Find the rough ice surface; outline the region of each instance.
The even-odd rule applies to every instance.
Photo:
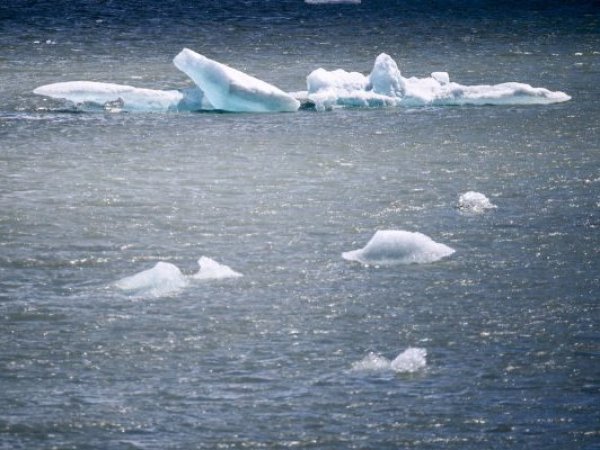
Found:
[[[497,208],[484,194],[478,192],[470,191],[460,195],[458,202],[458,208],[465,212],[469,212],[477,214],[485,212],[487,210]]]
[[[58,99],[63,99],[78,105],[88,104],[108,108],[115,108],[126,111],[141,111],[158,112],[209,109],[213,109],[203,97],[202,92],[196,88],[181,90],[158,90],[139,88],[127,85],[88,81],[72,81],[70,82],[61,82],[41,86],[32,91],[36,94]]]
[[[152,268],[121,279],[115,283],[116,287],[126,292],[142,296],[148,296],[159,297],[173,294],[186,286],[188,282],[177,266],[167,262],[159,262]]]
[[[236,277],[240,277],[243,276],[226,265],[220,264],[212,259],[204,256],[203,256],[197,261],[201,269],[191,277],[194,279],[199,280],[220,279]]]
[[[546,104],[566,101],[572,98],[563,92],[554,92],[544,88],[534,87],[524,83],[510,82],[491,85],[481,85],[467,86],[452,82],[447,72],[435,72],[426,78],[404,78],[393,59],[383,52],[376,59],[371,73],[365,77],[367,81],[362,88],[359,84],[355,88],[344,81],[349,78],[349,73],[342,70],[328,71],[321,68],[314,71],[307,77],[308,99],[315,104],[317,110],[324,110],[336,107],[351,106],[435,106],[485,105],[509,105]],[[357,73],[354,78],[359,79]]]
[[[439,260],[454,253],[454,249],[440,243],[433,241],[430,237],[418,232],[412,232],[400,230],[381,230],[376,232],[364,248],[357,250],[346,252],[342,254],[343,258],[350,261],[356,261],[366,265],[370,264],[379,265],[405,264],[416,263],[431,263]]]
[[[270,84],[185,48],[173,60],[175,66],[191,78],[215,109],[234,112],[290,112],[298,110],[301,103],[290,95]]]
[[[426,349],[411,347],[398,355],[394,360],[390,360],[379,354],[371,352],[361,360],[352,364],[352,370],[357,371],[384,372],[391,371],[398,373],[414,373],[425,368],[427,363],[426,360],[427,353]]]

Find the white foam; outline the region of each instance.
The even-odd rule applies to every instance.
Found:
[[[152,268],[121,279],[115,283],[116,287],[127,292],[143,296],[149,296],[158,297],[173,294],[185,287],[188,283],[186,278],[181,272],[177,266],[167,262],[159,262]]]
[[[472,191],[468,191],[460,196],[458,202],[458,208],[465,211],[478,214],[486,211],[487,210],[497,208],[484,194],[477,192]]]
[[[210,258],[203,256],[197,261],[201,269],[197,273],[192,276],[192,278],[198,280],[221,279],[236,277],[241,277],[242,275],[229,267],[229,266],[221,264]]]
[[[214,107],[219,110],[235,112],[289,112],[298,110],[300,104],[295,98],[272,85],[242,72],[232,68],[185,48],[172,60],[176,67],[182,71],[192,79]]]
[[[426,360],[427,352],[425,348],[417,348],[411,347],[398,355],[394,360],[390,360],[379,354],[371,352],[361,360],[352,364],[352,371],[383,372],[392,371],[398,373],[415,373],[425,368],[427,364]]]
[[[33,90],[34,94],[70,101],[76,105],[89,104],[105,107],[115,103],[121,110],[130,111],[140,111],[159,112],[189,110],[212,109],[210,104],[203,98],[202,92],[195,88],[182,90],[159,90],[140,88],[127,85],[88,81],[72,81],[43,85]]]
[[[381,230],[376,232],[364,248],[343,253],[342,256],[346,260],[359,262],[363,264],[369,264],[386,265],[395,264],[428,263],[437,261],[454,253],[454,249],[440,243],[433,241],[430,237],[418,232],[412,232],[400,230]]]
[[[334,107],[351,106],[418,106],[501,105],[546,104],[566,101],[572,98],[563,92],[553,92],[545,88],[533,87],[526,83],[511,82],[489,85],[466,86],[451,81],[447,72],[435,72],[425,78],[404,78],[395,62],[389,55],[382,53],[376,58],[373,68],[364,85],[357,84],[354,86],[346,82],[350,73],[354,79],[358,80],[360,75],[354,72],[347,72],[343,70],[327,71],[321,68],[314,71],[307,77],[308,97],[318,110],[330,109]]]

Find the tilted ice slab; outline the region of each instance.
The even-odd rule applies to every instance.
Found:
[[[346,252],[342,254],[343,258],[350,261],[355,261],[365,264],[390,265],[395,264],[428,263],[434,262],[454,253],[454,249],[440,243],[435,242],[430,238],[422,233],[399,230],[381,230],[376,232],[364,248],[357,250]]]
[[[458,208],[465,212],[469,212],[477,214],[485,212],[487,210],[497,208],[484,194],[478,192],[470,191],[460,195],[458,202]]]
[[[423,348],[417,348],[411,347],[398,355],[394,360],[390,360],[379,354],[371,352],[360,361],[352,364],[352,371],[393,371],[397,373],[413,373],[426,368],[426,361],[427,351]]]
[[[69,101],[77,105],[89,104],[107,108],[134,112],[139,111],[159,112],[174,111],[188,111],[213,109],[209,102],[204,98],[202,91],[196,88],[180,90],[159,90],[140,88],[127,85],[89,81],[73,81],[69,82],[61,82],[41,86],[32,91],[36,94]]]
[[[198,272],[190,276],[184,275],[177,266],[167,262],[159,262],[152,268],[121,279],[115,283],[116,287],[128,293],[144,297],[159,297],[176,294],[181,290],[189,285],[190,281],[197,280],[212,280],[239,277],[243,275],[234,271],[228,266],[219,263],[210,258],[202,256],[198,261],[200,267]]]
[[[293,97],[273,85],[201,55],[185,47],[173,60],[175,66],[191,78],[215,109],[234,112],[292,112],[298,110],[301,103]]]
[[[307,77],[307,96],[310,102],[314,103],[317,110],[324,110],[342,106],[359,107],[404,106],[420,106],[503,105],[546,104],[566,101],[572,98],[563,92],[554,92],[544,88],[536,88],[524,83],[512,82],[490,85],[482,85],[466,86],[450,81],[449,76],[446,72],[435,72],[426,78],[404,78],[393,59],[383,52],[377,57],[372,70],[368,76],[355,72],[347,72],[343,70],[327,71],[321,68],[314,71]]]

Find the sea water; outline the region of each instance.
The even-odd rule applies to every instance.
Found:
[[[597,448],[599,423],[600,161],[600,13],[595,2],[414,2],[370,1],[324,4],[297,1],[129,2],[26,2],[7,0],[0,8],[0,448],[188,449],[193,448]],[[80,80],[127,84],[156,90],[193,86],[172,64],[173,56],[186,47],[289,91],[306,90],[306,76],[318,67],[368,73],[378,53],[391,54],[405,77],[448,71],[452,80],[468,85],[518,81],[566,92],[573,99],[556,105],[338,109],[270,114],[179,113],[127,113],[111,108],[88,111],[31,94],[38,85]],[[455,250],[450,256],[429,264],[367,265],[342,259],[342,252],[362,248],[379,229],[418,232]],[[117,281],[153,268],[158,262],[175,266],[186,280],[179,289],[139,296],[117,287]],[[206,255],[244,277],[195,280],[200,256]],[[495,207],[475,214],[458,207],[461,194],[472,191],[484,194]]]

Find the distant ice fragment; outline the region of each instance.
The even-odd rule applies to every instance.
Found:
[[[334,107],[377,106],[429,106],[492,105],[512,105],[545,104],[568,101],[571,97],[561,91],[554,92],[544,88],[536,88],[524,83],[510,82],[493,85],[482,85],[466,86],[451,81],[447,72],[434,72],[428,78],[404,78],[393,59],[383,52],[376,59],[371,73],[366,77],[364,85],[347,83],[350,73],[340,69],[329,71],[319,68],[307,76],[308,99],[315,104],[316,110],[326,110]],[[360,80],[360,74],[351,71],[353,79]]]
[[[315,5],[320,4],[361,4],[361,0],[305,0],[303,1],[307,4],[311,4]]]
[[[34,94],[70,101],[76,105],[90,104],[102,107],[118,104],[121,110],[136,112],[142,111],[155,112],[212,109],[211,105],[203,98],[202,92],[195,88],[183,90],[159,90],[140,88],[127,85],[89,81],[72,81],[43,85],[33,90]]]
[[[152,268],[124,278],[116,282],[116,287],[126,292],[144,296],[148,296],[159,297],[172,294],[183,288],[187,285],[187,279],[181,272],[177,266],[167,262],[159,262]]]
[[[455,250],[443,244],[435,242],[429,237],[419,232],[412,232],[400,230],[381,230],[376,232],[364,248],[343,253],[342,256],[346,260],[359,262],[363,264],[391,265],[396,264],[429,263],[437,261],[454,253]]]
[[[298,110],[300,103],[295,98],[276,87],[263,81],[194,52],[190,49],[184,48],[173,60],[175,66],[189,76],[204,94],[215,109],[234,112],[290,112]]]
[[[426,361],[427,351],[423,348],[417,348],[411,347],[402,352],[392,361],[376,353],[371,352],[361,360],[352,364],[352,370],[357,371],[381,372],[392,371],[398,373],[415,373],[425,368],[427,363]]]
[[[212,259],[204,256],[203,256],[197,261],[201,269],[191,277],[194,279],[199,280],[220,279],[236,277],[240,277],[243,275],[235,271],[228,266],[220,264]]]
[[[423,369],[426,365],[427,350],[423,348],[409,348],[397,356],[391,363],[391,368],[396,372],[413,373]]]
[[[478,192],[470,191],[460,195],[458,203],[458,208],[464,211],[478,214],[486,211],[487,210],[497,208],[484,194]]]

